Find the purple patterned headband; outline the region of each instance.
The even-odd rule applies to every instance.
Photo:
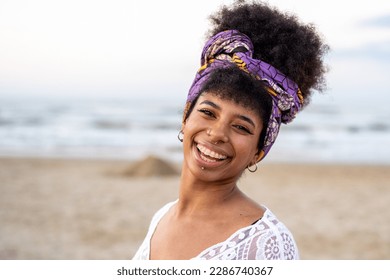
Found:
[[[197,73],[189,92],[187,102],[192,103],[198,96],[203,85],[212,71],[218,68],[228,67],[234,64],[244,71],[251,74],[258,79],[266,82],[269,86],[267,89],[271,96],[273,101],[273,106],[266,133],[264,146],[260,154],[260,160],[264,158],[271,148],[277,137],[281,123],[288,123],[292,121],[297,113],[302,107],[303,101],[303,97],[296,83],[283,74],[271,65],[259,60],[252,58],[253,50],[253,45],[249,37],[236,30],[229,30],[218,33],[207,41],[202,52],[201,63],[201,67]]]

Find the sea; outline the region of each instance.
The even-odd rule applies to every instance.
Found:
[[[177,136],[181,126],[184,98],[172,96],[161,98],[149,96],[107,97],[102,98],[90,97],[40,97],[0,96],[0,157],[40,157],[63,158],[112,159],[134,161],[152,154],[179,163],[182,159],[182,148]],[[385,102],[378,102],[369,106],[365,102],[348,99],[341,100],[320,96],[304,109],[291,124],[282,125],[277,141],[263,162],[347,164],[355,164],[390,165],[390,113]]]

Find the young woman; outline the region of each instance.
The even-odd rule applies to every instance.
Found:
[[[210,18],[214,24],[202,53],[201,66],[189,91],[184,113],[182,128],[178,137],[183,143],[184,158],[178,199],[166,205],[155,214],[146,237],[133,259],[299,259],[298,250],[292,234],[275,216],[269,209],[253,200],[240,191],[237,182],[246,169],[252,172],[257,171],[257,164],[269,151],[277,136],[281,123],[289,123],[308,102],[313,89],[321,90],[324,83],[325,68],[321,59],[328,49],[312,26],[302,24],[294,17],[283,13],[262,3],[247,3],[238,0],[231,8],[225,7]]]

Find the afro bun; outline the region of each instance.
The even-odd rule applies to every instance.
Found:
[[[304,97],[304,105],[307,105],[314,90],[321,92],[326,88],[325,78],[324,77],[327,70],[323,62],[323,58],[329,49],[328,45],[324,43],[321,37],[317,32],[313,24],[302,24],[296,16],[287,13],[283,13],[275,8],[263,2],[250,2],[243,0],[237,0],[231,7],[223,6],[215,13],[209,16],[211,23],[211,27],[207,34],[208,38],[224,30],[235,29],[245,34],[250,37],[254,46],[254,58],[262,60],[272,65],[297,83],[301,90]]]

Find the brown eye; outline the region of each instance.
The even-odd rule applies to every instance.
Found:
[[[253,135],[253,133],[248,129],[244,126],[240,125],[235,125],[236,128],[246,133]]]
[[[212,113],[210,110],[204,109],[200,109],[197,111],[201,112],[201,113],[211,117],[214,117],[213,111]]]

